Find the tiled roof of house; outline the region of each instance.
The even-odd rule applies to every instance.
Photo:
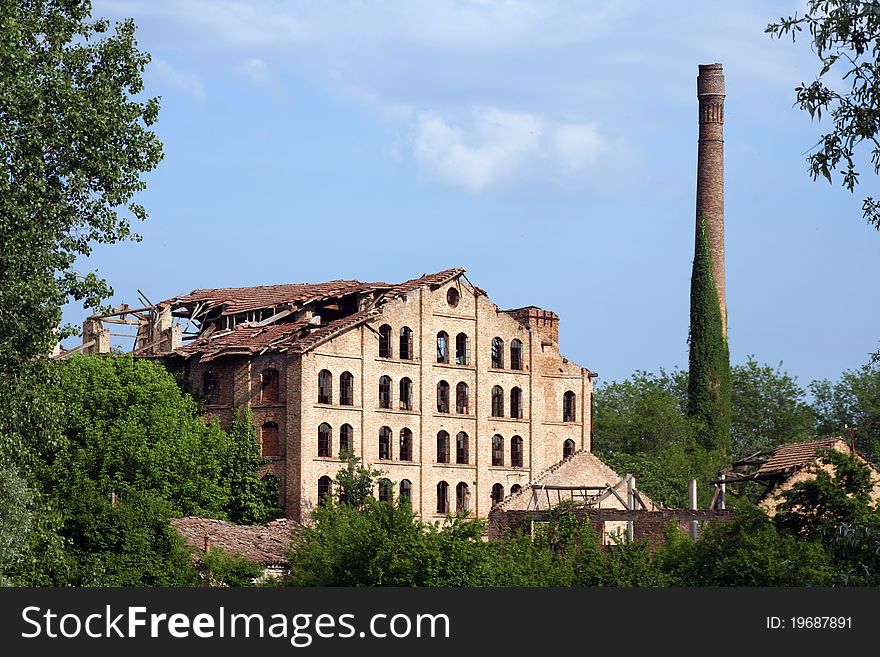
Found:
[[[185,540],[196,556],[200,557],[205,553],[206,541],[208,545],[223,548],[227,553],[237,555],[265,566],[279,565],[284,566],[289,564],[287,554],[292,544],[292,531],[297,525],[285,519],[275,520],[265,524],[252,526],[238,525],[224,521],[192,516],[171,519],[171,525]]]
[[[757,470],[757,474],[768,474],[783,473],[804,467],[816,459],[819,451],[825,449],[834,448],[837,443],[847,444],[841,437],[832,437],[818,440],[782,445],[775,448],[771,456]]]
[[[321,324],[307,320],[283,321],[265,326],[242,324],[230,328],[205,332],[187,345],[176,350],[172,353],[187,358],[198,354],[204,362],[221,356],[258,354],[273,351],[304,352],[339,334],[380,314],[384,302],[422,287],[437,287],[464,273],[464,269],[453,268],[393,285],[382,283],[362,283],[358,281],[335,281],[319,284],[284,285],[196,290],[163,302],[159,306],[192,307],[202,303],[200,314],[220,307],[222,316],[285,305],[299,307],[313,301],[323,301],[355,293],[372,292],[381,294],[373,306]]]

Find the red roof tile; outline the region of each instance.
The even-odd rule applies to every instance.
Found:
[[[806,466],[817,458],[817,454],[820,450],[832,448],[839,442],[846,442],[838,436],[819,440],[782,445],[775,448],[770,458],[759,467],[757,474],[780,473]]]
[[[281,518],[262,525],[238,525],[224,521],[192,516],[171,519],[170,524],[184,539],[197,556],[204,555],[206,537],[210,545],[222,548],[228,553],[238,555],[265,566],[289,564],[287,554],[292,544],[292,530],[299,526]]]

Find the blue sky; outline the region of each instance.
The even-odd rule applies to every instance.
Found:
[[[769,21],[803,9],[803,2],[559,2],[544,0],[423,0],[419,2],[168,0],[95,0],[94,16],[135,18],[140,46],[154,57],[145,75],[147,94],[162,96],[158,131],[166,154],[141,197],[151,217],[138,227],[143,242],[98,248],[81,270],[96,268],[116,287],[115,303],[135,303],[138,287],[154,301],[197,288],[353,278],[394,282],[453,266],[465,266],[469,278],[503,308],[534,304],[559,312],[562,353],[608,380],[625,378],[638,369],[686,366],[689,281],[693,247],[697,112],[695,81],[698,63],[722,62],[726,78],[726,231],[729,332],[732,362],[743,362],[748,354],[783,367],[804,383],[862,365],[880,341],[880,310],[873,284],[880,272],[880,235],[861,220],[860,201],[878,182],[867,174],[858,195],[809,178],[804,157],[823,127],[793,106],[795,85],[812,79],[818,66],[806,43],[773,40],[762,31]],[[69,306],[65,319],[79,324],[85,311]]]

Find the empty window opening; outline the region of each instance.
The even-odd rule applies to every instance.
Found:
[[[437,385],[437,409],[439,413],[449,413],[450,407],[450,403],[449,395],[450,391],[449,384],[445,381],[441,380]]]
[[[388,478],[383,478],[378,481],[378,500],[381,502],[392,502],[392,494],[393,484]]]
[[[379,327],[379,358],[392,358],[392,347],[391,342],[392,330],[389,325],[386,324]]]
[[[411,430],[407,428],[403,428],[400,432],[399,459],[402,461],[412,461],[413,455],[413,434]]]
[[[325,404],[332,404],[332,374],[327,370],[320,370],[318,378],[318,403]]]
[[[413,331],[408,327],[404,327],[400,329],[399,344],[399,358],[405,360],[411,360],[414,358],[413,341]]]
[[[516,435],[511,438],[511,467],[523,467],[523,440],[520,436]]]
[[[450,459],[450,435],[445,431],[440,431],[437,436],[437,463],[449,463]]]
[[[399,381],[399,406],[400,410],[412,410],[413,406],[413,387],[411,379],[404,377]]]
[[[492,341],[491,346],[491,368],[502,369],[504,368],[504,343],[502,339],[496,336]]]
[[[470,361],[470,345],[468,336],[464,333],[459,333],[456,337],[456,364],[461,365],[468,365]]]
[[[260,401],[265,404],[270,403],[277,403],[279,399],[279,374],[277,370],[273,368],[267,368],[262,372],[261,379],[261,390]]]
[[[411,501],[412,495],[412,485],[411,481],[407,479],[403,479],[399,485],[399,495],[401,500]]]
[[[318,457],[331,457],[332,427],[326,423],[321,423],[318,428]]]
[[[466,514],[469,510],[470,493],[468,485],[464,482],[460,482],[456,487],[456,514]]]
[[[504,466],[504,438],[500,435],[497,434],[492,437],[492,441],[491,445],[492,449],[491,458],[491,462],[493,466]]]
[[[220,383],[219,376],[213,371],[204,372],[203,379],[203,394],[209,405],[216,405],[220,403]]]
[[[572,391],[568,391],[564,393],[563,406],[563,422],[572,422],[576,421],[576,394]]]
[[[522,488],[519,484],[515,484],[511,486],[510,493],[512,495],[516,494],[520,492],[521,492]]]
[[[566,439],[563,444],[563,458],[567,458],[573,455],[575,450],[575,442],[571,439]]]
[[[504,390],[499,386],[494,386],[492,389],[491,404],[491,413],[492,417],[504,417]]]
[[[511,340],[510,351],[510,368],[514,370],[522,370],[522,342],[517,339]]]
[[[354,389],[353,382],[353,375],[349,372],[343,372],[340,376],[339,405],[353,406]]]
[[[392,431],[388,426],[382,426],[379,431],[379,453],[378,458],[381,460],[390,460],[392,457],[391,451]]]
[[[351,425],[347,424],[343,424],[340,428],[339,439],[339,458],[343,461],[353,454],[353,429]]]
[[[456,455],[456,463],[461,464],[468,464],[469,460],[469,440],[468,435],[464,432],[460,432],[457,434]]]
[[[492,506],[496,505],[502,501],[504,497],[504,489],[502,483],[496,483],[492,486],[491,493]]]
[[[267,457],[276,457],[280,455],[279,446],[279,429],[277,423],[270,421],[265,421],[261,428],[261,448],[262,456]]]
[[[391,409],[391,378],[384,374],[379,381],[379,407],[385,409]]]
[[[332,481],[330,477],[325,475],[318,479],[318,491],[317,489],[319,504],[323,505],[328,503],[329,499],[332,494]]]
[[[436,508],[438,514],[444,514],[448,513],[448,483],[444,481],[440,481],[437,485],[437,503]]]
[[[449,363],[449,338],[446,332],[441,331],[437,335],[437,363]]]
[[[469,389],[467,383],[461,382],[456,385],[456,413],[461,414],[469,414]]]
[[[523,418],[522,391],[518,386],[511,389],[510,396],[510,417],[515,418]]]

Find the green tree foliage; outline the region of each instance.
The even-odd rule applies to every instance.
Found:
[[[731,420],[732,446],[732,457],[740,457],[783,444],[805,440],[813,436],[814,429],[813,412],[806,400],[805,392],[790,375],[781,369],[782,364],[775,368],[768,365],[761,365],[750,355],[745,364],[731,367],[732,407]]]
[[[231,445],[223,470],[223,476],[229,487],[229,496],[226,508],[230,520],[240,524],[258,524],[279,517],[277,480],[272,476],[261,480],[257,475],[259,469],[265,462],[261,454],[261,450],[251,412],[249,407],[233,410],[233,419],[229,434]]]
[[[832,569],[829,557],[818,543],[799,539],[792,535],[778,531],[766,513],[748,502],[742,500],[735,508],[731,521],[706,524],[699,540],[693,542],[676,528],[670,530],[667,542],[657,555],[660,566],[668,575],[675,586],[802,586],[827,584],[831,582]]]
[[[698,235],[691,279],[688,398],[687,407],[688,415],[698,423],[697,438],[699,444],[707,449],[727,452],[730,447],[731,396],[729,355],[727,341],[723,330],[720,306],[712,271],[712,257],[704,218],[700,217],[698,224]]]
[[[21,561],[27,557],[27,537],[30,532],[32,520],[31,515],[32,495],[25,480],[11,464],[0,463],[0,498],[3,502],[0,506],[0,586],[6,586],[12,583],[5,571],[23,567]]]
[[[230,554],[218,547],[212,547],[210,551],[202,556],[201,563],[201,574],[211,586],[247,587],[251,586],[263,576],[262,566],[236,554]]]
[[[4,175],[0,176],[0,397],[5,405],[0,417],[0,470],[13,465],[28,481],[29,490],[21,493],[33,498],[30,548],[54,554],[59,542],[52,532],[58,518],[31,476],[47,453],[55,453],[61,440],[57,414],[48,397],[55,372],[45,357],[55,342],[63,304],[76,300],[93,307],[111,292],[105,282],[92,273],[82,275],[73,268],[78,257],[88,255],[94,243],[112,243],[132,237],[129,217],[145,219],[144,209],[131,200],[144,186],[141,174],[154,168],[161,158],[161,144],[150,129],[158,114],[158,101],[138,99],[143,89],[141,75],[150,57],[136,48],[133,22],[120,23],[112,32],[106,21],[91,21],[89,1],[27,0],[0,3],[0,146]],[[0,569],[8,569],[13,564],[0,562]]]
[[[817,435],[825,436],[842,435],[849,441],[849,434],[844,430],[845,425],[856,428],[854,435],[857,449],[874,463],[880,462],[880,362],[855,371],[845,371],[837,382],[822,380],[813,382],[809,387],[814,399],[812,404],[815,414]]]
[[[659,455],[672,444],[688,450],[696,444],[697,423],[685,414],[685,400],[683,390],[686,386],[686,374],[678,370],[669,373],[661,369],[659,375],[638,370],[629,378],[621,382],[611,382],[598,387],[595,392],[596,412],[593,447],[594,451],[605,453],[638,453]]]
[[[222,515],[229,504],[230,492],[223,477],[231,447],[230,438],[215,424],[206,426],[199,414],[200,408],[194,400],[180,391],[175,380],[158,362],[130,357],[105,357],[75,356],[58,364],[61,378],[54,394],[61,415],[64,438],[42,473],[43,491],[71,491],[82,478],[97,482],[106,496],[124,486],[155,493],[170,503],[172,512],[179,515]]]
[[[345,467],[337,472],[335,479],[337,498],[339,502],[359,509],[366,503],[367,499],[373,497],[373,488],[375,483],[384,473],[379,470],[362,464],[360,459],[353,454],[341,454],[342,459],[345,463]]]
[[[859,158],[869,154],[871,167],[875,174],[880,173],[880,54],[880,4],[874,0],[864,1],[842,0],[809,0],[805,14],[780,18],[779,22],[768,25],[765,31],[778,39],[789,35],[794,42],[805,29],[808,36],[806,40],[822,65],[814,81],[796,86],[796,103],[813,118],[821,120],[824,114],[831,122],[830,130],[822,135],[808,156],[810,172],[814,180],[821,176],[831,182],[835,173],[839,174],[842,184],[852,193],[859,181]],[[880,202],[868,196],[863,203],[864,218],[880,231]]]

